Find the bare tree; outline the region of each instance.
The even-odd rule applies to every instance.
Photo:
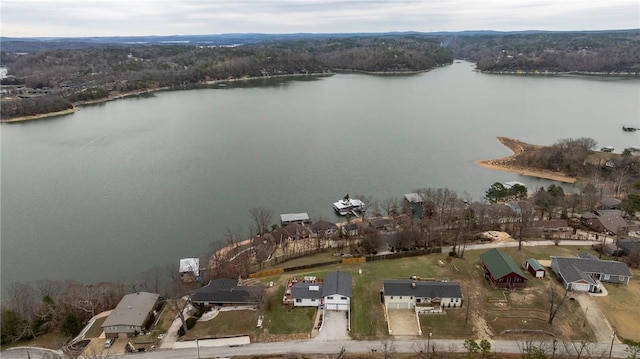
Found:
[[[395,357],[396,351],[395,343],[392,341],[383,340],[381,346],[382,346],[381,350],[384,359],[387,359]]]
[[[519,231],[518,238],[518,250],[522,250],[522,243],[523,239],[527,236],[528,230],[532,224],[533,218],[535,214],[532,203],[527,200],[518,201],[519,211],[517,214],[518,218],[518,227]]]
[[[558,312],[563,305],[568,295],[568,291],[564,289],[564,294],[562,295],[559,294],[556,289],[556,284],[552,283],[549,288],[549,318],[548,323],[551,325]]]
[[[249,210],[249,213],[256,227],[256,229],[259,235],[263,235],[268,229],[272,220],[273,212],[269,210],[264,207],[254,207]]]

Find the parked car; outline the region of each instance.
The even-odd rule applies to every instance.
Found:
[[[114,338],[108,338],[105,342],[104,348],[105,346],[105,348],[109,348],[111,347],[115,340]]]

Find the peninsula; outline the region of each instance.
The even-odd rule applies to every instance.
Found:
[[[564,173],[530,167],[522,166],[520,159],[529,154],[543,148],[544,146],[530,144],[514,139],[498,136],[497,138],[502,144],[510,149],[513,153],[512,155],[497,159],[482,160],[475,162],[480,166],[491,169],[551,180],[567,183],[575,183],[578,179]]]

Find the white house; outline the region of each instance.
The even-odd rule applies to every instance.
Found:
[[[419,281],[413,280],[383,280],[383,287],[384,301],[387,309],[413,309],[417,306],[459,307],[462,306],[462,296],[459,284],[454,282]]]
[[[315,282],[296,282],[291,287],[291,294],[293,298],[293,302],[294,306],[299,307],[317,307],[321,305],[322,299],[322,293],[323,283]]]
[[[348,311],[350,308],[350,299],[352,295],[352,279],[351,275],[345,272],[336,271],[327,274],[324,279],[322,294],[324,306],[325,306],[326,310],[343,310]]]

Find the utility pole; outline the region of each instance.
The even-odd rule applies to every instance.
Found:
[[[614,342],[616,335],[615,329],[613,333],[611,336],[611,344],[608,358],[611,359],[612,354],[612,350]]]

